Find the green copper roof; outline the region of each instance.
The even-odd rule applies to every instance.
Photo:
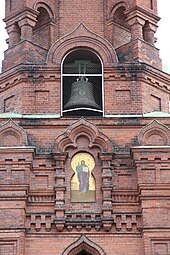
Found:
[[[12,119],[17,118],[21,118],[38,119],[44,119],[55,118],[59,118],[61,117],[60,114],[21,114],[10,112],[6,112],[8,113],[0,113],[0,118],[6,118],[8,119],[12,118]],[[140,114],[135,115],[133,114],[129,115],[131,114],[124,115],[126,114],[105,115],[106,118],[119,118],[117,117],[124,118],[130,118],[153,117],[170,117],[170,113],[164,112],[151,112],[149,113],[145,113],[140,115]]]
[[[142,115],[145,117],[170,117],[170,113],[164,112],[149,112],[151,113],[146,113]]]
[[[9,112],[7,113],[0,113],[0,118],[31,118],[35,119],[40,118],[59,118],[60,116],[60,114],[22,114],[24,115],[16,113]]]

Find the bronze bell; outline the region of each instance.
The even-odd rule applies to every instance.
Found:
[[[84,77],[79,77],[76,82],[72,83],[71,88],[71,94],[69,100],[64,106],[64,110],[70,109],[81,108],[87,108],[100,109],[100,107],[96,102],[93,93],[93,84],[89,82],[88,83],[88,79]]]

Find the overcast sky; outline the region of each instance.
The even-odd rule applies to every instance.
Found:
[[[159,15],[161,18],[161,22],[160,20],[158,24],[159,26],[156,36],[158,39],[156,46],[160,49],[160,55],[163,61],[163,70],[170,73],[170,16],[169,12],[170,8],[170,0],[156,0],[158,1],[158,5]],[[0,65],[1,67],[1,62],[3,58],[3,53],[7,46],[5,42],[5,40],[8,36],[6,35],[4,22],[1,20],[3,19],[5,15],[5,10],[4,12],[5,6],[5,0],[0,0],[1,1],[0,6],[0,54]]]

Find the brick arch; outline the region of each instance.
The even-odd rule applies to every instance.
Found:
[[[78,48],[86,48],[90,50],[93,50],[96,54],[100,56],[104,64],[112,64],[116,65],[118,62],[117,56],[115,51],[112,45],[105,39],[92,32],[89,30],[81,23],[74,31],[65,36],[61,38],[52,46],[50,51],[49,52],[47,60],[48,65],[51,65],[56,64],[60,65],[65,55],[72,50]]]
[[[102,248],[98,245],[89,239],[84,235],[82,235],[77,241],[72,244],[68,246],[62,254],[63,255],[75,255],[84,250],[89,253],[93,255],[104,255],[106,254]]]
[[[57,137],[54,143],[53,149],[53,153],[60,152],[64,152],[68,147],[72,147],[77,148],[77,139],[81,136],[87,137],[89,141],[88,147],[91,148],[97,147],[101,150],[99,151],[108,152],[112,152],[112,143],[108,137],[104,134],[93,124],[89,122],[85,119],[81,118],[68,127],[68,128],[64,133]]]
[[[147,146],[151,145],[156,146],[163,146],[170,145],[170,132],[169,128],[156,120],[153,120],[152,122],[147,125],[143,128],[141,130],[138,135],[138,136],[139,145]]]
[[[11,119],[8,121],[0,127],[0,146],[5,147],[11,147],[22,146],[26,146],[27,144],[27,135],[25,131],[17,124]]]
[[[52,39],[52,30],[51,30],[53,26],[52,23],[54,23],[54,16],[52,11],[48,4],[45,4],[47,3],[37,1],[34,6],[34,7],[38,14],[37,17],[37,21],[33,29],[32,41],[38,45],[39,45],[47,49],[48,49],[51,47]]]
[[[127,2],[123,1],[119,2],[121,1],[117,1],[114,5],[114,6],[111,7],[110,14],[110,15],[108,16],[113,17],[115,13],[120,7],[124,7],[126,11],[129,7],[129,4]]]
[[[54,17],[54,15],[51,9],[45,2],[41,1],[39,1],[37,0],[34,5],[33,7],[37,12],[38,8],[42,7],[43,8],[47,11],[50,18],[51,19],[55,18]]]

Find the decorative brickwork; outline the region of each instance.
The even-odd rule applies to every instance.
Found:
[[[104,251],[100,248],[102,247],[97,246],[94,242],[90,241],[86,236],[82,235],[76,242],[68,247],[63,253],[63,255],[72,254],[77,254],[83,250],[84,250],[90,253],[90,254],[99,255],[105,255]]]
[[[156,146],[170,145],[170,131],[168,127],[155,120],[153,120],[153,121],[143,128],[140,132],[138,136],[139,144],[142,145],[152,145]]]
[[[48,62],[50,66],[51,62],[56,64],[60,64],[66,52],[68,52],[76,47],[77,48],[81,47],[92,49],[96,51],[96,52],[100,54],[100,56],[105,64],[111,64],[116,65],[117,61],[117,57],[115,51],[113,47],[108,41],[94,33],[89,30],[85,25],[81,23],[76,29],[67,35],[63,37],[58,41],[54,44],[49,53],[48,58]]]
[[[27,135],[25,131],[18,125],[12,120],[11,119],[8,121],[0,127],[0,146],[8,147],[25,146],[27,145]]]
[[[77,144],[76,144],[78,137],[83,135],[87,137],[89,141],[89,148],[92,148],[96,146],[100,148],[103,152],[111,152],[112,150],[112,143],[110,139],[99,130],[96,126],[82,118],[71,125],[69,127],[64,134],[60,135],[55,141],[53,149],[53,153],[57,153],[55,152],[60,151],[62,152],[66,150],[66,146],[72,146],[76,148],[77,148]]]
[[[41,0],[6,0],[5,22],[8,35],[8,48],[4,53],[3,71],[0,75],[0,255],[119,255],[168,255],[170,251],[170,208],[169,204],[170,190],[170,117],[169,109],[170,87],[170,76],[162,71],[161,61],[159,57],[159,50],[154,46],[158,19],[157,0],[99,0],[73,1]],[[73,104],[67,108],[68,102]]]

